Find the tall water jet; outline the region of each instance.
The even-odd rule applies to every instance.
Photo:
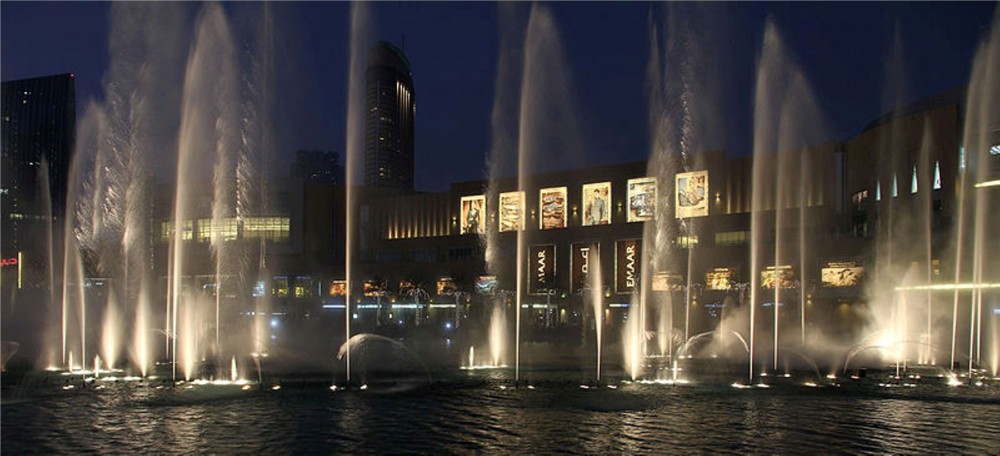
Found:
[[[118,300],[113,289],[111,289],[105,305],[101,341],[101,353],[106,365],[109,369],[115,368],[117,364],[118,353],[120,349],[122,324],[119,312],[119,307]]]
[[[87,105],[77,130],[74,158],[70,168],[64,221],[63,238],[61,317],[62,339],[62,362],[72,366],[72,361],[67,359],[69,351],[74,351],[81,355],[81,359],[86,359],[86,321],[87,305],[85,293],[85,274],[82,253],[84,243],[94,238],[92,221],[94,202],[87,187],[93,188],[93,184],[87,180],[97,165],[98,152],[105,143],[106,124],[107,120],[104,111],[95,103],[91,102]],[[74,337],[79,337],[80,346],[74,348]]]
[[[232,39],[222,7],[216,4],[209,4],[204,7],[197,21],[195,37],[185,75],[178,148],[177,175],[173,215],[173,229],[171,245],[170,299],[169,303],[173,353],[176,359],[178,339],[184,337],[201,337],[195,321],[178,322],[178,317],[195,318],[198,313],[195,309],[179,309],[196,305],[192,293],[184,289],[183,282],[186,274],[185,227],[195,215],[193,211],[197,196],[193,183],[204,177],[204,157],[207,153],[212,159],[215,182],[228,176],[236,146],[239,142],[238,93],[239,84],[235,73],[236,61]],[[215,223],[220,214],[220,206],[228,203],[228,192],[215,188],[211,230],[214,236],[219,235]],[[198,340],[183,340],[182,344],[185,350],[183,357],[190,363],[195,354],[190,352],[199,346]],[[185,375],[191,375],[190,365],[186,365]],[[172,376],[176,377],[176,362]]]
[[[355,194],[359,184],[358,179],[364,145],[365,105],[365,58],[369,40],[367,35],[369,27],[368,5],[357,2],[351,4],[350,45],[350,55],[347,99],[348,103],[346,134],[345,193],[345,278],[346,282],[345,305],[345,349],[346,381],[350,385],[351,377],[351,317],[352,275],[351,267],[354,238]]]
[[[508,332],[506,322],[506,313],[503,305],[495,305],[492,314],[489,331],[489,350],[492,366],[497,367],[503,365],[506,361],[504,358],[507,352],[506,341]]]
[[[147,376],[151,361],[153,356],[152,351],[150,332],[152,328],[149,314],[151,309],[148,292],[144,282],[140,289],[136,305],[135,318],[133,326],[133,339],[130,352],[132,363],[138,370],[142,377]]]
[[[499,182],[501,177],[513,175],[517,172],[518,100],[522,60],[517,47],[524,34],[523,21],[518,16],[518,4],[500,1],[497,6],[499,36],[496,78],[494,84],[494,96],[491,114],[491,143],[486,165],[487,179],[485,192],[491,225],[479,233],[484,252],[487,273],[501,277],[510,259],[503,256],[499,245],[499,224],[492,226],[492,220],[500,218],[501,207],[490,208],[494,202],[498,201],[501,190]],[[494,297],[487,339],[493,365],[498,366],[506,355],[507,345],[504,340],[507,336],[507,295],[498,292]],[[518,196],[517,230],[524,230],[524,197]]]
[[[595,321],[596,345],[596,381],[601,381],[602,347],[602,338],[604,321],[603,302],[603,284],[601,266],[600,254],[598,249],[591,249],[594,251],[589,254],[587,277],[591,291],[590,295],[592,308]]]
[[[973,204],[972,223],[973,237],[972,282],[980,286],[985,282],[995,283],[998,278],[996,272],[1000,266],[1000,252],[995,241],[988,236],[1000,229],[1000,214],[989,205],[996,187],[985,185],[998,179],[991,169],[991,162],[997,161],[990,156],[997,147],[997,127],[1000,123],[1000,9],[995,14],[989,34],[980,45],[974,57],[968,90],[965,117],[965,127],[962,138],[968,163],[959,164],[966,166],[966,175],[972,182],[963,180],[960,197],[963,205],[967,199]],[[975,363],[981,363],[983,356],[983,309],[982,288],[975,288],[971,294],[969,365],[970,378]],[[990,368],[994,373],[997,369],[995,360],[998,342],[994,331],[986,348],[993,353],[987,355],[993,364]],[[961,219],[958,230],[962,229]]]
[[[532,4],[524,39],[524,54],[519,101],[518,134],[517,142],[518,160],[518,189],[524,195],[531,195],[532,189],[529,177],[538,172],[554,170],[566,163],[580,163],[583,149],[573,96],[573,86],[559,33],[549,8],[538,4]],[[520,344],[522,300],[527,291],[524,287],[528,230],[517,230],[515,318],[515,381],[520,379]],[[537,216],[541,219],[541,207]]]
[[[768,21],[763,38],[761,56],[758,62],[754,104],[754,120],[752,197],[751,202],[750,285],[749,380],[753,382],[757,335],[756,309],[764,304],[759,299],[760,289],[765,285],[761,276],[763,233],[768,227],[764,224],[765,211],[774,211],[774,256],[772,270],[768,271],[768,286],[773,286],[773,367],[777,370],[779,342],[781,289],[788,285],[783,270],[783,237],[784,209],[794,204],[789,197],[797,186],[793,178],[797,172],[794,166],[795,160],[806,160],[807,148],[815,145],[825,137],[823,130],[824,122],[815,96],[804,75],[787,50],[773,22]]]
[[[624,366],[626,373],[632,381],[637,380],[642,374],[644,357],[642,352],[645,337],[644,330],[641,319],[641,310],[637,302],[638,295],[633,294],[633,298],[630,304],[624,329],[622,333],[623,337],[622,343]]]
[[[669,4],[666,8],[666,22],[660,25],[651,9],[649,17],[650,39],[650,54],[647,65],[645,83],[649,101],[648,120],[651,147],[647,175],[657,178],[658,194],[655,219],[647,222],[643,229],[644,271],[648,269],[650,274],[666,273],[669,277],[685,270],[683,332],[685,340],[690,336],[693,294],[696,240],[698,236],[693,218],[676,210],[674,196],[680,189],[675,188],[675,176],[679,173],[704,170],[705,166],[693,153],[719,149],[724,146],[716,132],[724,129],[720,107],[725,101],[725,87],[720,80],[719,61],[706,56],[724,54],[722,32],[726,27],[716,23],[726,16],[725,11],[717,5]],[[655,294],[657,341],[661,353],[674,353],[674,299],[675,284],[670,284],[671,292]],[[643,286],[640,305],[644,305],[650,286]]]

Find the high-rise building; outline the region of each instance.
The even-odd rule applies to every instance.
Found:
[[[412,191],[414,174],[414,139],[415,97],[410,63],[401,50],[387,42],[379,42],[372,47],[367,57],[366,86],[365,150],[365,182],[366,186]]]
[[[300,150],[296,152],[296,157],[292,164],[290,173],[293,178],[298,178],[308,182],[324,182],[339,185],[343,183],[344,177],[344,169],[340,162],[340,157],[337,152],[316,150]]]
[[[0,251],[7,265],[14,263],[10,259],[17,258],[18,270],[33,266],[43,268],[42,260],[45,255],[47,238],[43,235],[54,219],[62,219],[67,196],[68,176],[72,154],[76,118],[74,74],[57,75],[3,82],[0,97],[0,127],[2,162],[0,173],[0,215],[2,219],[2,245]]]

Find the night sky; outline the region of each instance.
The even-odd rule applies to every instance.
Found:
[[[886,65],[897,28],[903,55],[905,99],[914,100],[966,84],[974,50],[992,22],[995,3],[756,3],[712,4],[716,35],[723,37],[723,47],[714,56],[721,72],[726,148],[732,156],[750,153],[753,80],[765,21],[772,18],[815,89],[829,124],[830,139],[847,139],[885,111]],[[497,62],[499,27],[524,26],[497,23],[497,5],[490,3],[425,3],[387,2],[370,4],[374,38],[391,41],[404,48],[413,66],[417,106],[416,189],[430,191],[444,190],[451,181],[481,179],[491,136],[490,121]],[[664,17],[663,4],[633,3],[550,3],[565,48],[576,104],[586,132],[586,156],[601,163],[640,160],[648,156],[647,108],[644,81],[649,52],[648,16]],[[274,4],[278,56],[279,151],[285,167],[296,149],[344,150],[350,3],[287,3]],[[5,1],[0,6],[0,77],[7,80],[69,72],[76,73],[78,107],[88,99],[103,99],[101,79],[108,65],[109,3],[30,3]],[[239,42],[251,42],[258,3],[229,3],[225,6]],[[194,21],[199,4],[185,3],[189,23]],[[525,13],[530,5],[520,4]]]

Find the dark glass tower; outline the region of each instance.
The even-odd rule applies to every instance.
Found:
[[[49,240],[46,234],[51,220],[62,220],[67,197],[68,175],[73,148],[75,125],[75,85],[72,73],[3,82],[0,87],[0,153],[2,157],[0,173],[0,210],[2,237],[0,252],[5,259],[18,258],[24,273],[24,286],[32,285],[31,277],[40,277]],[[12,268],[4,267],[4,279]],[[11,280],[3,280],[5,289]],[[19,275],[18,288],[22,287]],[[46,188],[49,198],[46,202]]]
[[[372,47],[368,54],[366,78],[365,157],[365,186],[386,188],[407,191],[413,191],[414,163],[414,137],[415,97],[410,63],[400,49],[387,42],[379,42]]]

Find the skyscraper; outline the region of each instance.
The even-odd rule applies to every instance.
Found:
[[[2,165],[0,172],[0,216],[2,220],[2,245],[0,251],[7,265],[18,264],[18,288],[22,287],[20,270],[24,270],[25,282],[32,276],[39,276],[30,272],[43,271],[48,239],[45,234],[51,220],[63,218],[68,184],[68,174],[72,154],[75,126],[75,87],[73,74],[57,75],[3,82],[0,87],[0,126]],[[5,277],[8,270],[14,268],[4,267]],[[5,287],[11,281],[4,280]]]
[[[410,63],[400,49],[388,42],[377,42],[368,53],[366,76],[365,159],[365,182],[367,186],[413,191],[414,163],[414,137],[415,97]]]

